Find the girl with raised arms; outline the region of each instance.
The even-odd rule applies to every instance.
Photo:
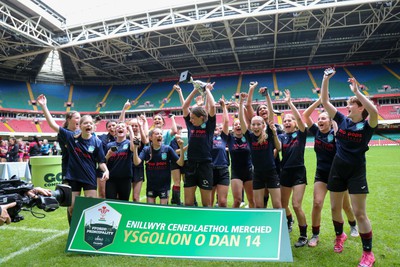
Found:
[[[346,116],[338,111],[329,100],[328,86],[329,80],[336,72],[332,69],[327,69],[324,74],[321,91],[321,100],[325,109],[333,120],[337,122],[338,128],[336,135],[337,152],[334,158],[328,180],[328,190],[330,191],[332,218],[335,230],[336,236],[334,251],[338,253],[342,252],[344,243],[347,237],[343,230],[344,221],[341,212],[346,191],[348,190],[361,237],[363,251],[359,266],[366,267],[373,266],[375,259],[372,249],[372,227],[366,212],[366,199],[369,192],[366,174],[366,161],[365,154],[368,149],[368,144],[372,137],[374,129],[378,126],[378,111],[374,104],[359,90],[358,83],[354,78],[348,78],[350,88],[354,95],[348,99],[347,104],[348,115]],[[369,120],[365,119],[369,116]]]
[[[94,125],[93,118],[89,115],[82,116],[79,123],[81,132],[76,135],[72,132],[61,127],[56,123],[48,109],[46,97],[43,94],[38,96],[37,102],[42,108],[47,122],[52,129],[59,134],[60,139],[66,144],[66,150],[69,155],[65,179],[71,187],[72,191],[72,201],[71,205],[68,209],[71,216],[72,216],[76,196],[81,196],[81,190],[83,190],[85,197],[97,197],[96,163],[98,163],[99,167],[103,172],[102,180],[109,180],[109,174],[101,141],[93,134],[94,130]]]

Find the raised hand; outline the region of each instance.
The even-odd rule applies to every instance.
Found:
[[[204,88],[210,90],[211,91],[215,88],[213,87],[215,83],[215,82],[211,83],[207,83],[206,87]]]
[[[183,140],[179,138],[178,140],[177,138],[177,143],[180,148],[182,149],[184,144],[184,141]]]
[[[333,77],[335,74],[336,73],[335,68],[330,68],[332,67],[325,69],[323,78],[325,79],[329,79]]]
[[[258,83],[257,81],[253,82],[250,82],[249,87],[249,89],[253,90],[257,87]]]
[[[176,84],[177,85],[172,86],[174,87],[172,88],[178,92],[181,91],[181,90],[180,86]]]
[[[131,102],[129,100],[128,98],[123,107],[124,110],[126,110],[130,109],[131,105]]]
[[[357,93],[359,91],[358,84],[355,78],[353,77],[352,77],[348,79],[349,84],[350,82],[349,86],[353,93]]]
[[[37,102],[40,106],[44,106],[47,105],[47,100],[44,94],[42,94],[37,97]]]
[[[249,95],[245,92],[241,92],[239,96],[240,96],[239,99],[242,104],[245,98],[246,99],[248,96]]]
[[[291,94],[289,89],[285,89],[284,92],[285,96],[285,100],[287,103],[291,102]]]

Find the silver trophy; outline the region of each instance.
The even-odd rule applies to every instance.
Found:
[[[181,73],[180,77],[179,82],[192,83],[195,89],[197,89],[200,94],[204,97],[205,93],[205,90],[207,83],[203,82],[199,80],[193,80],[192,74],[189,71],[185,71]]]

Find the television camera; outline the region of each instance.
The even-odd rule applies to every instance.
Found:
[[[72,191],[70,186],[63,184],[58,184],[53,192],[51,190],[51,196],[36,195],[35,197],[30,197],[27,192],[34,189],[34,185],[21,180],[14,175],[8,180],[0,180],[0,205],[8,204],[13,202],[17,203],[15,207],[10,208],[7,210],[12,222],[18,222],[25,218],[19,213],[24,207],[31,211],[32,214],[36,217],[32,209],[35,206],[47,212],[53,211],[59,208],[59,206],[71,206]]]

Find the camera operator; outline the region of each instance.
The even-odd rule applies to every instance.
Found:
[[[3,204],[5,205],[0,205],[0,225],[1,227],[4,223],[9,224],[11,223],[11,218],[7,211],[7,209],[15,207],[17,203],[15,202],[11,202],[13,203]],[[41,187],[37,187],[30,190],[25,193],[28,197],[32,198],[36,198],[39,196],[37,195],[50,196],[52,195],[52,191],[47,189],[39,188]]]

